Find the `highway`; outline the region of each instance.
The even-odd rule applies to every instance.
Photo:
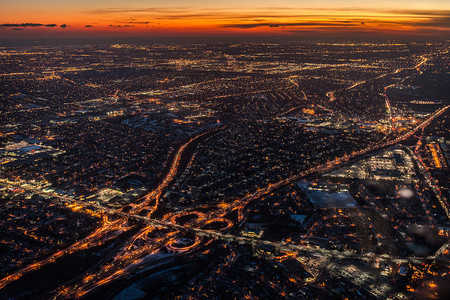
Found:
[[[206,136],[218,131],[222,127],[218,127],[203,133],[194,137],[180,147],[176,153],[172,162],[170,168],[161,183],[152,191],[143,197],[142,198],[143,201],[139,201],[139,204],[130,204],[131,208],[130,213],[136,214],[145,209],[149,207],[147,215],[151,216],[153,212],[158,208],[160,199],[163,194],[172,183],[175,177],[180,171],[180,164],[182,160],[183,153],[191,146]],[[155,204],[151,205],[152,201]]]
[[[426,182],[429,187],[439,202],[442,208],[445,212],[448,219],[450,220],[450,213],[448,205],[441,196],[441,192],[440,191],[433,182],[430,172],[426,169],[422,160],[418,155],[417,153],[413,151],[409,148],[405,147],[405,148],[413,158],[418,166],[421,173],[425,179]]]
[[[92,289],[129,273],[127,266],[133,265],[137,266],[141,262],[142,257],[162,247],[172,244],[180,234],[191,232],[202,238],[223,240],[240,244],[248,244],[258,247],[268,246],[283,251],[296,252],[316,256],[322,256],[338,258],[349,258],[370,260],[393,261],[398,263],[409,262],[420,262],[430,259],[434,259],[437,255],[421,258],[413,257],[399,258],[386,255],[376,256],[370,253],[362,254],[346,251],[328,250],[308,245],[297,245],[284,242],[275,242],[234,235],[219,230],[217,231],[200,229],[206,224],[214,219],[220,219],[233,210],[238,210],[241,217],[245,208],[252,202],[279,189],[314,173],[320,173],[327,172],[377,150],[394,145],[410,137],[420,130],[424,128],[437,117],[444,113],[450,106],[446,106],[436,111],[426,119],[404,134],[392,140],[383,142],[336,159],[325,164],[315,166],[275,183],[270,184],[242,198],[226,203],[219,204],[215,210],[200,221],[192,224],[184,225],[176,224],[172,219],[160,220],[151,218],[151,214],[158,206],[161,195],[170,184],[178,172],[182,154],[188,146],[195,142],[208,132],[193,138],[183,145],[177,152],[167,175],[156,189],[144,197],[144,202],[134,205],[130,212],[105,207],[97,203],[90,203],[67,196],[58,194],[50,191],[45,192],[29,185],[25,186],[6,180],[1,181],[10,186],[15,185],[33,192],[58,198],[70,205],[74,204],[89,210],[119,217],[119,219],[114,221],[104,218],[101,226],[93,233],[86,238],[63,250],[59,251],[46,259],[23,268],[11,275],[0,280],[0,289],[31,271],[37,270],[61,257],[74,252],[102,244],[111,237],[111,233],[118,230],[125,231],[130,229],[127,219],[137,220],[148,225],[126,243],[128,247],[118,254],[112,264],[102,266],[102,271],[93,277],[87,277],[84,284],[80,283],[69,290],[71,294],[80,295]],[[152,242],[153,246],[135,250],[131,247],[138,237],[150,230],[164,229],[173,232],[164,237]],[[156,200],[150,212],[143,216],[137,214],[145,205],[150,205],[153,199]]]
[[[417,64],[414,66],[410,68],[397,69],[397,70],[380,75],[376,77],[361,81],[359,81],[350,86],[343,89],[331,91],[327,92],[326,95],[329,99],[330,103],[336,100],[335,92],[339,92],[348,91],[357,87],[363,84],[391,75],[396,74],[404,70],[410,70],[415,69],[419,71],[420,71],[420,66],[421,66],[430,59],[424,55],[420,57],[423,59]],[[434,52],[433,54],[429,54],[428,56],[431,56],[435,54]]]
[[[269,184],[268,186],[259,189],[255,192],[240,199],[237,199],[226,205],[221,209],[219,208],[217,213],[210,214],[204,223],[214,218],[217,218],[235,209],[243,209],[247,204],[284,186],[299,180],[313,173],[321,173],[329,171],[336,168],[345,163],[374,151],[396,144],[403,140],[408,138],[425,127],[433,120],[447,110],[450,106],[445,106],[432,114],[425,120],[406,133],[393,140],[384,142],[355,152],[327,163],[313,167],[276,183]],[[141,220],[157,228],[170,228],[184,231],[190,229],[202,235],[210,236],[223,237],[228,239],[234,237],[220,233],[213,233],[210,231],[187,227],[173,223],[169,221],[162,221],[143,216],[136,215],[133,211],[126,213],[119,210],[104,207],[95,203],[89,203],[69,197],[49,192],[40,191],[39,193],[57,197],[64,201],[76,204],[82,206],[96,209],[105,213],[128,218],[133,218]],[[146,199],[157,196],[159,197],[164,189],[173,179],[178,170],[177,168],[183,151],[187,146],[201,136],[208,133],[205,133],[190,140],[180,148],[172,164],[170,171],[159,186],[152,192],[145,196]],[[6,184],[13,185],[14,182],[2,180]],[[36,191],[36,190],[29,185],[29,189]],[[140,205],[147,205],[147,201]]]

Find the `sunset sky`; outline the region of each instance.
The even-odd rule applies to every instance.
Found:
[[[188,1],[178,0],[131,0],[127,1],[109,0],[39,0],[0,0],[0,38],[41,37],[78,37],[145,36],[272,36],[301,37],[305,36],[348,37],[412,36],[450,38],[450,0],[388,0],[366,1],[344,0],[316,0],[312,1],[292,0],[232,0],[222,1],[192,0]]]

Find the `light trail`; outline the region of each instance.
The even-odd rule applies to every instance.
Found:
[[[88,236],[64,249],[52,254],[51,256],[43,260],[29,265],[20,269],[14,273],[0,280],[0,289],[1,289],[10,283],[20,278],[27,273],[38,270],[47,265],[54,262],[55,260],[78,251],[83,250],[103,244],[113,237],[104,236],[102,240],[103,235],[108,233],[113,230],[118,230],[122,227],[124,220],[118,220],[114,222],[110,223],[104,219],[102,225],[96,230]]]
[[[167,188],[173,181],[179,170],[179,166],[184,152],[187,148],[200,139],[205,136],[221,129],[222,128],[215,128],[211,130],[203,133],[194,137],[180,147],[175,155],[170,168],[167,174],[164,178],[162,182],[158,186],[158,187],[148,194],[141,198],[143,202],[136,204],[129,204],[132,208],[130,213],[138,213],[147,207],[153,200],[155,201],[154,205],[150,209],[146,216],[151,216],[158,207],[159,206],[159,202],[163,193]]]
[[[434,184],[430,173],[426,168],[424,165],[423,161],[416,152],[408,148],[404,149],[408,151],[415,161],[425,180],[431,190],[432,190],[445,213],[447,217],[450,221],[450,210],[447,203],[444,200],[441,196],[441,192],[438,187]]]
[[[380,79],[389,75],[397,74],[398,73],[404,70],[411,70],[415,69],[419,71],[420,73],[420,66],[430,59],[424,55],[421,56],[422,60],[422,61],[414,66],[410,68],[408,68],[396,69],[395,71],[386,73],[373,78],[367,79],[368,80],[359,81],[350,86],[343,89],[331,91],[327,92],[326,95],[329,99],[330,103],[336,100],[337,98],[335,95],[336,92],[341,92],[348,91],[357,87],[360,85]],[[437,53],[432,53],[434,54],[429,54],[429,56],[435,55]]]
[[[71,245],[67,248],[53,254],[48,258],[38,262],[34,263],[22,268],[10,275],[0,280],[0,289],[28,273],[42,268],[42,267],[54,262],[57,259],[80,250],[82,250],[103,244],[108,240],[116,236],[107,237],[108,233],[119,230],[125,231],[130,228],[123,228],[127,223],[126,219],[128,216],[124,219],[113,222],[105,222],[105,218],[100,227],[87,237]],[[150,215],[158,207],[160,197],[163,191],[171,182],[177,173],[182,154],[188,146],[207,134],[219,130],[219,127],[190,139],[187,143],[183,144],[177,152],[175,158],[167,175],[159,186],[153,191],[144,197],[145,202],[133,206],[134,210],[133,213],[145,207],[152,199],[156,199],[155,203],[148,215]],[[74,203],[86,208],[96,207],[96,209],[111,215],[111,213],[104,210],[97,205],[74,199],[70,197],[50,192],[44,192],[36,187],[32,188],[28,185],[27,189],[39,194],[55,197],[68,203]],[[15,186],[16,183],[8,180],[0,179],[0,182]],[[101,236],[106,235],[106,240]],[[24,188],[21,184],[19,187]],[[94,242],[96,238],[98,242]]]
[[[247,237],[237,236],[230,234],[175,224],[169,221],[162,221],[143,216],[127,213],[114,209],[104,207],[98,204],[90,204],[70,197],[52,194],[58,197],[63,201],[80,205],[89,209],[94,208],[108,214],[125,218],[115,222],[120,226],[114,229],[121,230],[125,219],[129,218],[144,222],[153,228],[170,229],[180,232],[192,232],[203,237],[217,239],[244,244],[251,244],[255,246],[271,246],[277,249],[287,251],[305,252],[309,254],[316,255],[342,258],[375,259],[399,262],[418,262],[436,257],[418,258],[414,257],[404,258],[397,258],[386,255],[376,257],[371,254],[358,254],[347,251],[328,250],[307,245],[295,245],[283,242],[277,243]],[[242,211],[250,203],[284,186],[316,172],[326,172],[350,161],[349,160],[397,143],[411,136],[428,125],[433,120],[447,110],[450,106],[446,106],[432,113],[428,118],[406,133],[393,140],[378,144],[355,152],[336,159],[329,163],[316,166],[276,183],[271,184],[229,204],[219,211],[208,216],[202,225],[214,218],[236,209]],[[205,133],[192,139],[181,147],[176,155],[169,172],[157,189],[145,197],[160,196],[164,188],[166,188],[176,175],[182,154],[188,145],[208,133]],[[21,277],[26,273],[35,270],[69,253],[63,250],[56,253],[45,260],[28,266],[7,277],[0,280],[0,289]],[[124,272],[119,269],[111,277],[104,278],[97,282],[88,281],[96,288],[103,283],[107,283],[118,277],[123,276]],[[113,228],[108,222],[104,222],[100,228],[89,236],[92,240],[97,237],[101,231],[111,232]],[[86,249],[93,245],[88,242],[82,246],[86,239],[67,248],[75,251],[82,248]],[[168,243],[164,238],[158,245],[162,247]],[[137,259],[132,253],[129,259]],[[94,245],[102,245],[101,240]],[[92,276],[87,279],[93,280]],[[130,240],[135,241],[136,237]],[[141,250],[140,254],[145,252]]]
[[[237,209],[242,209],[252,201],[260,198],[284,186],[292,183],[315,172],[326,172],[357,157],[365,155],[369,153],[398,143],[401,141],[410,137],[418,131],[429,125],[429,123],[442,114],[450,107],[450,105],[437,110],[426,119],[408,132],[391,141],[389,141],[367,148],[355,152],[350,155],[346,155],[331,162],[313,167],[298,174],[260,189],[256,192],[236,200],[228,205],[218,213],[222,214]],[[114,209],[108,208],[95,204],[94,206],[98,209],[108,213],[124,217],[133,218],[140,220],[157,228],[168,228],[183,231],[192,231],[200,235],[208,237],[217,238],[232,239],[236,238],[237,241],[244,241],[249,242],[254,240],[247,237],[239,237],[229,234],[200,229],[182,225],[175,224],[169,221],[162,221],[146,217],[122,212]],[[314,252],[317,252],[315,247],[290,245],[289,247],[305,250],[306,248]],[[217,218],[217,214],[214,213],[209,215],[203,224],[205,224],[213,218]],[[85,204],[80,200],[72,200],[81,205]],[[323,254],[328,250],[322,250],[318,251]],[[336,250],[332,250],[333,255],[335,255]],[[270,245],[279,245],[273,243]]]

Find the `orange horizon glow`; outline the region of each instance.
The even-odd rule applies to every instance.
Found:
[[[12,1],[6,1],[5,12],[0,20],[0,38],[35,37],[146,36],[231,36],[235,35],[254,36],[339,36],[424,36],[450,38],[450,5],[436,1],[419,10],[417,5],[407,6],[413,8],[401,9],[402,6],[382,8],[378,7],[357,7],[341,8],[329,4],[324,0],[318,0],[322,7],[252,7],[236,4],[234,8],[213,7],[204,7],[193,0],[195,5],[191,7],[163,5],[159,7],[147,7],[140,1],[132,1],[127,8],[109,7],[105,1],[98,1],[92,5],[57,5],[53,8],[45,6],[41,9],[35,4],[29,7],[21,6]],[[21,3],[30,1],[15,1]],[[418,1],[411,0],[413,4]]]

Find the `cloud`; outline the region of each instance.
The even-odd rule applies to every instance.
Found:
[[[228,9],[214,9],[200,10],[189,7],[150,7],[133,9],[119,8],[110,8],[88,11],[84,11],[91,14],[105,14],[98,17],[108,23],[92,23],[88,25],[75,25],[79,27],[92,28],[108,27],[125,29],[149,27],[153,24],[163,24],[161,28],[185,28],[190,27],[193,31],[212,30],[228,31],[226,29],[240,29],[244,31],[248,29],[258,28],[273,32],[279,31],[288,32],[297,30],[302,31],[319,31],[323,30],[346,31],[362,31],[366,32],[377,31],[408,31],[415,32],[422,31],[439,32],[445,35],[450,29],[450,10],[441,10],[389,9],[369,9],[350,7],[325,8],[263,7],[248,10]],[[6,23],[0,25],[0,29],[5,28],[12,30],[21,30],[34,27],[51,28],[59,27],[64,29],[70,26],[65,24],[59,25],[51,23]]]
[[[55,24],[51,24],[33,23],[6,23],[4,24],[0,24],[0,28],[9,28],[13,30],[22,30],[26,28],[46,27],[51,28],[59,26]],[[65,26],[68,26],[64,24],[60,26],[63,28],[67,27]]]
[[[327,15],[325,14],[319,17],[321,18],[308,16],[298,16],[295,18],[287,17],[282,23],[274,18],[267,18],[263,20],[256,21],[248,18],[243,18],[227,19],[231,22],[220,25],[221,28],[230,28],[245,29],[260,28],[260,27],[301,29],[302,27],[309,28],[337,28],[335,29],[363,27],[377,29],[381,29],[381,27],[390,28],[393,30],[404,28],[432,28],[440,30],[450,30],[450,15],[444,15],[447,11],[439,12],[435,11],[434,14],[428,14],[424,11],[422,16],[420,11],[407,11],[413,13],[413,16],[399,15],[390,16],[384,15],[354,15],[350,16],[346,15]],[[294,19],[302,18],[304,20],[299,22]]]
[[[41,27],[50,25],[54,25],[53,24],[49,24],[47,25],[39,23],[8,23],[4,24],[0,24],[0,27],[7,28],[23,27],[21,28],[29,27]]]
[[[130,21],[119,21],[115,23],[120,24],[142,24],[144,25],[152,23],[153,22],[147,21],[135,21],[135,19],[131,19]]]
[[[285,23],[256,23],[234,24],[226,24],[221,26],[224,28],[236,28],[247,29],[261,27],[270,27],[274,28],[279,27],[293,27],[312,26],[341,27],[351,27],[357,25],[349,21],[338,21],[334,22],[307,22]]]
[[[450,29],[450,17],[420,17],[418,18],[414,18],[388,19],[355,19],[355,22],[359,20],[364,25],[371,25],[378,24],[376,25],[395,26],[399,26],[422,27],[432,27],[444,29]]]
[[[404,10],[385,10],[380,12],[382,12],[389,13],[397,15],[405,15],[424,16],[440,16],[445,17],[450,15],[450,10],[410,10],[406,9]]]
[[[87,11],[87,13],[94,14],[108,14],[129,13],[127,14],[134,13],[184,13],[190,9],[186,7],[169,8],[165,7],[152,7],[150,8],[126,9],[127,8],[109,8],[105,9],[91,10]]]
[[[423,20],[420,20],[416,22],[415,23],[416,26],[435,27],[441,27],[450,29],[450,16],[445,16],[447,17],[436,17]]]
[[[414,27],[433,27],[446,28],[450,27],[448,20],[450,11],[444,9],[440,10],[394,9],[372,9],[353,7],[332,7],[328,8],[314,7],[305,8],[297,7],[273,7],[263,7],[242,11],[234,9],[221,9],[197,10],[191,7],[153,7],[128,9],[124,8],[109,8],[86,11],[92,14],[118,14],[127,15],[127,20],[112,23],[123,24],[147,25],[153,23],[142,19],[142,14],[153,15],[152,19],[157,20],[174,21],[183,19],[201,23],[211,19],[220,28],[227,28],[246,29],[264,27],[280,28],[285,27],[291,28],[296,27],[348,27],[392,26],[396,25]]]

